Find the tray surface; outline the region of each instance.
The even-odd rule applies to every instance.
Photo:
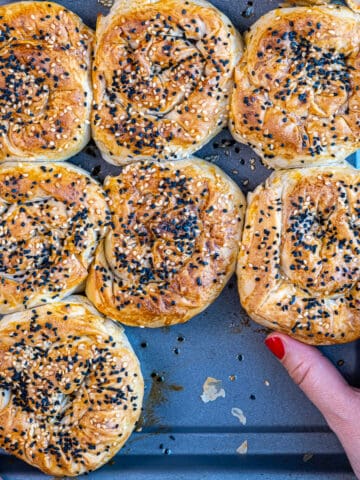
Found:
[[[186,324],[155,330],[126,328],[126,333],[141,361],[146,387],[143,416],[138,431],[134,433],[121,452],[105,467],[85,477],[90,480],[125,479],[213,479],[234,478],[315,479],[326,478],[344,480],[355,478],[338,441],[328,428],[320,414],[291,381],[283,369],[262,344],[267,331],[250,320],[240,307],[235,278],[233,278],[215,303],[203,313]],[[198,156],[214,162],[230,175],[246,193],[266,178],[270,173],[249,148],[234,141],[226,129],[199,152]],[[212,0],[213,4],[224,12],[242,33],[263,13],[278,6],[279,2],[274,0]],[[360,341],[348,345],[323,348],[325,352],[353,385],[360,386]],[[47,477],[24,463],[0,451],[0,480],[39,480]],[[104,163],[94,144],[90,143],[72,162],[85,168],[100,180],[111,174],[119,174],[120,168]],[[97,0],[59,0],[60,3],[79,14],[88,25],[94,28],[97,13],[107,13],[109,9],[100,5]],[[201,399],[202,387],[207,377],[213,377],[221,381],[226,396],[205,404]],[[243,426],[231,412],[233,408],[241,408],[248,422]],[[248,453],[240,456],[236,450],[247,439]],[[360,165],[360,155],[352,159],[352,163]],[[0,0],[0,6],[9,2]]]

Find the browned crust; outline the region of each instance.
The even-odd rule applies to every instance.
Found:
[[[0,447],[50,475],[61,476],[73,476],[97,469],[108,461],[123,445],[131,433],[140,415],[144,388],[139,363],[121,328],[99,314],[84,297],[76,296],[59,302],[3,317],[0,323]]]
[[[355,12],[358,13],[360,13],[360,1],[358,0],[346,0],[347,5]]]
[[[61,299],[81,286],[88,274],[88,268],[98,241],[104,236],[108,219],[106,199],[102,188],[82,170],[67,164],[33,164],[7,163],[0,166],[0,314],[9,313],[43,303]]]
[[[176,0],[146,1],[134,0],[120,0],[115,3],[108,16],[99,18],[96,33],[96,46],[93,70],[94,106],[92,117],[92,128],[93,136],[105,159],[113,164],[123,164],[142,159],[168,159],[183,158],[197,150],[206,143],[227,124],[229,96],[232,86],[233,69],[238,61],[242,50],[240,37],[229,20],[208,2],[197,0],[186,2]]]
[[[29,161],[64,160],[78,153],[86,144],[90,137],[89,121],[92,99],[92,90],[90,80],[90,67],[92,51],[93,33],[76,15],[57,4],[49,2],[31,2],[27,1],[0,6],[0,70],[2,74],[0,78],[0,161],[13,160]]]
[[[234,271],[241,233],[245,204],[245,200],[239,188],[217,167],[204,161],[192,158],[187,160],[157,164],[149,162],[133,164],[125,168],[119,177],[108,177],[105,183],[113,216],[112,226],[106,238],[97,249],[86,286],[87,296],[101,312],[125,324],[136,326],[157,327],[185,322],[204,309],[215,300]]]
[[[355,169],[338,167],[322,167],[276,172],[250,195],[237,270],[240,297],[242,304],[250,316],[259,323],[275,330],[281,331],[310,344],[331,344],[349,342],[360,338],[360,232],[359,227],[360,197],[360,175]]]

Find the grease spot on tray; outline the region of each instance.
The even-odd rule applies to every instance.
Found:
[[[205,403],[207,403],[211,401],[215,401],[217,398],[221,397],[225,398],[225,391],[222,387],[222,381],[214,378],[212,377],[208,377],[203,385],[203,392],[201,396],[201,400]]]
[[[170,392],[179,392],[183,390],[183,386],[175,384],[168,384],[166,381],[164,372],[160,373],[152,372],[151,377],[151,388],[143,409],[143,413],[137,425],[137,430],[138,430],[145,426],[161,426],[161,420],[155,411],[159,408],[158,407],[166,403]]]
[[[249,327],[250,325],[250,319],[246,314],[242,313],[237,313],[234,315],[236,319],[231,322],[229,326],[230,330],[231,333],[236,334],[242,333],[243,329]]]
[[[236,452],[241,455],[247,454],[248,450],[248,441],[246,440],[237,448]]]
[[[239,408],[235,407],[231,409],[231,413],[234,417],[238,418],[239,422],[243,425],[246,425],[247,421],[247,419],[243,411]]]

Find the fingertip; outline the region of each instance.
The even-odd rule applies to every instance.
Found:
[[[311,353],[311,354],[320,355],[322,354],[313,346],[304,343],[289,336],[285,334],[276,332],[273,332],[267,336],[265,340],[265,344],[270,351],[281,361],[285,361],[285,358],[288,354],[293,355],[298,353],[304,355]]]
[[[285,356],[285,346],[283,340],[279,335],[273,334],[268,336],[265,340],[265,344],[268,349],[281,361],[282,361]]]

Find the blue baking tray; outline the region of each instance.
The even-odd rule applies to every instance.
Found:
[[[345,480],[354,478],[341,446],[316,409],[290,380],[284,370],[263,345],[266,330],[250,320],[241,308],[237,292],[236,282],[234,277],[215,303],[188,324],[154,330],[126,328],[126,332],[141,362],[146,385],[146,391],[142,418],[138,428],[121,452],[106,466],[84,478],[91,480],[152,480],[156,478],[167,480],[234,479],[318,479]],[[213,141],[199,152],[199,156],[215,163],[225,170],[240,186],[244,192],[251,190],[268,176],[270,171],[262,166],[255,154],[248,147],[235,143],[228,131],[224,131]],[[262,14],[278,5],[277,1],[212,0],[214,4],[229,16],[239,30],[244,31]],[[353,385],[360,386],[360,342],[346,345],[324,348],[325,353]],[[15,458],[0,451],[0,478],[4,480],[38,480],[49,478]],[[102,161],[94,144],[90,145],[73,160],[101,180],[108,174],[118,173],[119,169]],[[94,27],[97,14],[109,11],[94,0],[65,0],[59,2],[78,13],[88,25]],[[206,404],[201,400],[202,386],[208,376],[222,381],[225,397]],[[232,408],[241,408],[248,422],[243,426],[231,412]],[[247,439],[248,453],[240,456],[235,450]],[[352,157],[351,162],[360,168],[360,154]]]

